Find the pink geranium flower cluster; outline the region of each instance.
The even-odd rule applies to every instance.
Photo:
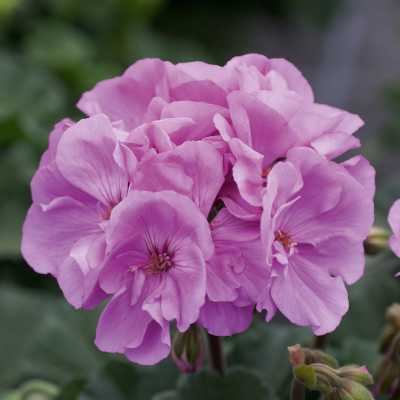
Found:
[[[374,170],[361,155],[339,164],[330,160],[361,144],[352,134],[363,124],[358,116],[325,105],[315,104],[311,87],[298,70],[288,61],[250,54],[232,59],[223,67],[196,62],[175,65],[155,59],[137,61],[120,77],[101,82],[81,98],[77,106],[90,117],[75,123],[67,119],[56,125],[31,186],[33,201],[23,228],[22,253],[29,264],[39,273],[50,273],[55,276],[68,301],[75,307],[93,308],[107,298],[111,298],[99,320],[95,343],[103,351],[124,353],[133,362],[153,365],[170,353],[170,322],[174,320],[179,331],[185,332],[195,321],[213,334],[224,336],[244,331],[250,325],[254,308],[267,311],[268,322],[278,309],[294,324],[311,326],[318,336],[335,329],[349,307],[345,283],[352,284],[363,275],[364,261],[363,240],[368,236],[373,220]]]

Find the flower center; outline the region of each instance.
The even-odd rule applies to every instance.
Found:
[[[275,241],[280,241],[285,248],[289,248],[293,247],[297,245],[297,243],[291,243],[290,240],[292,236],[288,233],[290,232],[286,232],[279,228],[277,233],[275,233]]]
[[[262,186],[265,187],[267,186],[267,179],[268,175],[272,169],[272,166],[268,166],[267,168],[262,171],[262,179],[263,181]]]
[[[149,274],[159,273],[164,271],[168,269],[171,265],[171,260],[167,253],[163,253],[158,255],[158,256],[154,253],[153,253],[148,264],[148,268],[146,269],[146,273]]]
[[[108,221],[110,218],[112,210],[115,208],[116,204],[114,204],[108,207],[107,212],[106,210],[106,215],[104,216],[103,212],[101,209],[100,205],[98,203],[98,210],[100,217],[99,216],[99,221],[100,223],[104,221]]]

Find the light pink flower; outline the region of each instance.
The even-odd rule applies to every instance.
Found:
[[[389,211],[388,220],[390,226],[394,234],[389,238],[389,243],[390,247],[397,257],[400,257],[400,199],[395,201]],[[400,272],[395,275],[400,277]]]
[[[156,193],[132,191],[113,211],[106,234],[107,250],[109,254],[99,276],[100,287],[106,292],[114,295],[100,318],[95,341],[96,345],[103,351],[124,353],[130,360],[143,364],[154,364],[169,355],[170,347],[169,321],[176,319],[177,328],[184,333],[199,317],[200,309],[205,300],[206,284],[206,270],[205,261],[211,257],[214,251],[210,230],[206,218],[189,198],[171,191],[163,191]]]
[[[91,271],[104,260],[105,252],[104,232],[113,209],[127,195],[129,182],[128,177],[129,173],[122,148],[118,141],[107,116],[101,115],[86,119],[68,128],[69,124],[56,127],[57,140],[50,140],[48,163],[44,163],[35,175],[31,183],[33,202],[24,224],[21,251],[30,266],[40,273],[51,273],[56,277],[68,301],[76,307],[81,307],[83,303],[88,307],[94,306],[105,298],[105,294],[98,288],[95,277]],[[133,153],[131,161],[136,162]]]
[[[343,280],[350,285],[355,282],[363,275],[364,261],[363,240],[367,237],[373,221],[373,203],[363,186],[347,173],[337,172],[328,160],[307,148],[297,148],[289,151],[286,162],[278,163],[269,174],[267,192],[263,198],[263,212],[261,220],[261,231],[262,241],[267,253],[266,260],[271,269],[271,278],[258,300],[257,310],[266,309],[268,322],[277,308],[294,323],[300,325],[312,325],[315,334],[321,335],[331,331],[337,327],[342,316],[348,309],[347,295]]]

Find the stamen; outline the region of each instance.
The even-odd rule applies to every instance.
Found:
[[[285,248],[289,248],[293,247],[297,245],[297,243],[291,243],[290,240],[292,236],[288,233],[290,232],[286,232],[279,228],[278,231],[279,232],[275,234],[275,241],[280,241]]]
[[[262,172],[262,178],[265,179],[266,179],[272,168],[273,167],[269,166]]]
[[[147,265],[150,268],[147,268],[146,273],[149,274],[159,273],[165,271],[171,266],[171,262],[170,258],[167,253],[161,253],[157,256],[154,252],[151,256],[150,260]]]

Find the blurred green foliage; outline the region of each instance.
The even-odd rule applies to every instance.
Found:
[[[400,147],[400,82],[393,82],[390,86],[385,87],[383,91],[382,96],[389,111],[391,115],[390,121],[389,121],[384,129],[384,135],[383,140],[385,145],[389,148],[398,150]]]

